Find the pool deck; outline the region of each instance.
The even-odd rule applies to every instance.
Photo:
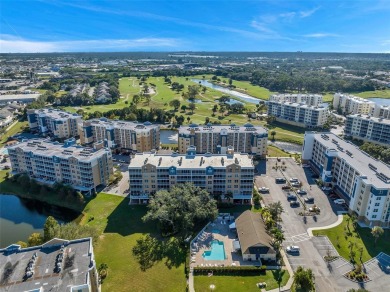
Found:
[[[205,230],[199,234],[196,240],[191,247],[191,267],[223,266],[234,266],[253,265],[260,264],[255,262],[243,261],[242,257],[240,253],[234,252],[233,247],[233,242],[236,238],[236,231],[230,231],[229,226],[233,221],[229,222],[221,219],[216,219],[213,223],[209,224]],[[224,243],[225,255],[225,260],[206,260],[203,256],[204,251],[207,251],[211,249],[211,242],[214,240],[222,241]],[[220,233],[213,233],[212,231],[218,229]]]

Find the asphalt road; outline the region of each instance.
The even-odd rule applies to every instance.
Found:
[[[321,255],[307,233],[307,228],[317,226],[325,226],[333,223],[337,221],[337,215],[327,196],[315,185],[311,175],[300,166],[297,165],[293,159],[289,158],[283,159],[278,163],[276,159],[268,158],[265,174],[256,177],[255,182],[257,187],[265,186],[270,189],[269,194],[263,194],[263,199],[266,205],[272,202],[282,201],[281,202],[285,211],[282,214],[282,228],[285,234],[286,240],[284,244],[284,249],[289,245],[298,245],[300,248],[300,255],[288,255],[289,262],[294,270],[299,266],[312,269],[315,276],[317,291],[344,291],[334,279]],[[312,217],[307,216],[307,223],[305,224],[302,216],[298,213],[303,211],[302,203],[299,208],[291,208],[286,198],[287,193],[281,189],[282,184],[275,184],[275,177],[281,177],[284,176],[288,179],[292,177],[297,178],[302,182],[303,186],[315,200],[315,204],[321,208],[321,214],[317,216],[316,222]],[[271,169],[275,166],[276,162],[280,165],[284,162],[286,169],[283,173],[279,170]]]

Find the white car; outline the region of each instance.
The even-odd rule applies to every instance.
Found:
[[[300,249],[300,247],[298,246],[287,246],[286,251],[290,253],[299,253]]]
[[[333,201],[335,204],[340,204],[340,205],[345,203],[345,200],[343,199],[337,199]]]
[[[258,190],[259,192],[264,193],[269,192],[269,188],[264,187],[260,187]]]
[[[297,182],[300,181],[296,178],[290,178],[289,181],[292,182]]]
[[[302,167],[305,168],[310,168],[310,165],[308,164],[302,164]]]
[[[330,187],[322,187],[321,189],[324,191],[329,191],[333,189]]]

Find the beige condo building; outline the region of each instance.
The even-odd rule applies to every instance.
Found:
[[[52,142],[42,139],[29,140],[25,142],[18,143],[8,148],[12,171],[13,174],[25,173],[38,182],[49,185],[53,185],[57,182],[61,182],[70,185],[75,189],[84,192],[90,193],[95,192],[98,186],[107,186],[109,177],[113,172],[113,167],[111,151],[109,149],[103,148],[96,150],[75,145],[75,138],[65,140],[65,144],[61,144],[57,142]]]
[[[81,145],[91,145],[92,143],[103,142],[104,146],[113,149],[131,150],[138,152],[147,152],[160,147],[160,126],[149,122],[141,123],[126,121],[117,121],[109,120],[105,118],[95,119],[84,121],[79,124],[79,132]]]
[[[221,199],[225,200],[225,195],[231,193],[232,197],[231,200],[236,203],[248,204],[251,202],[253,186],[254,170],[254,166],[251,158],[246,154],[240,154],[234,153],[233,147],[228,147],[226,154],[196,154],[196,147],[188,147],[186,154],[161,155],[153,153],[136,154],[131,160],[129,166],[129,183],[130,203],[147,203],[150,195],[159,190],[168,189],[177,184],[191,182],[196,186],[206,189],[209,193],[221,196]]]

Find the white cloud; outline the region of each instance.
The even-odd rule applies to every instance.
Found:
[[[179,40],[170,38],[150,38],[128,39],[113,39],[91,40],[81,40],[59,41],[36,41],[19,38],[11,35],[0,35],[0,53],[23,53],[46,52],[61,52],[84,51],[94,51],[117,50],[123,50],[140,48],[141,49],[154,48],[158,48],[158,49],[166,47],[174,48],[179,46],[180,42]]]
[[[315,7],[317,8],[314,8],[310,10],[304,11],[300,11],[299,14],[301,18],[305,18],[310,16],[316,12],[316,11],[320,9],[320,7]]]
[[[310,38],[318,38],[335,37],[340,37],[340,35],[331,33],[311,33],[313,34],[309,34],[303,35],[303,37]]]

